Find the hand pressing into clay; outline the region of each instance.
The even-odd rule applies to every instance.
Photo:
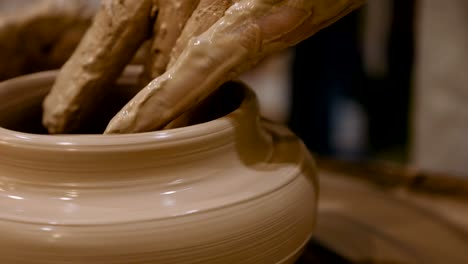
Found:
[[[89,103],[95,103],[104,94],[110,82],[123,68],[141,43],[152,35],[150,55],[143,79],[153,80],[136,95],[110,122],[105,133],[134,133],[160,129],[190,110],[224,83],[235,78],[241,73],[249,69],[267,55],[294,45],[334,22],[363,4],[364,0],[244,0],[156,1],[127,1],[108,1],[97,15],[94,23],[73,56],[62,69],[52,90],[44,103],[44,123],[52,133],[60,133],[70,130],[77,121],[89,111]],[[115,11],[111,11],[120,5],[116,2],[124,2],[122,8]],[[110,32],[121,33],[112,40]],[[100,44],[98,40],[107,38],[111,39]],[[106,26],[111,29],[106,31],[98,29]],[[97,63],[100,59],[105,61],[102,65]],[[125,19],[118,18],[126,13]],[[82,108],[83,101],[88,109]]]
[[[187,37],[183,36],[178,44],[184,47],[180,56],[174,61],[163,75],[155,79],[124,107],[120,113],[112,120],[107,128],[105,133],[128,133],[155,130],[163,127],[198,103],[210,94],[223,83],[236,77],[267,55],[296,44],[356,8],[363,1],[333,0],[290,0],[286,1],[270,0],[243,0],[235,3],[225,12],[223,16],[204,32],[200,35]],[[194,30],[186,30],[185,34],[190,34]],[[187,44],[182,42],[189,40]]]

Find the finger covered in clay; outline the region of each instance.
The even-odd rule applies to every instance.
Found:
[[[319,0],[315,1],[305,0],[241,0],[229,8],[223,17],[202,34],[191,39],[181,54],[167,72],[155,79],[142,90],[112,119],[107,128],[105,133],[131,133],[149,131],[162,128],[208,96],[222,84],[237,77],[241,73],[250,68],[266,56],[285,48],[304,39],[360,6],[363,1],[359,0]]]
[[[366,0],[316,0],[312,1],[306,0],[290,0],[282,7],[278,7],[272,10],[271,14],[257,21],[264,35],[265,47],[265,52],[268,52],[269,49],[276,50],[295,45],[311,36],[322,29],[327,27],[348,14],[365,4]],[[289,21],[289,23],[284,23],[284,21]],[[282,35],[277,33],[282,31]]]
[[[233,0],[200,0],[200,2],[190,18],[189,18],[174,47],[171,52],[168,67],[172,66],[183,50],[188,43],[190,39],[199,35],[206,31],[209,28],[224,15],[225,11],[233,4]]]
[[[48,129],[49,133],[67,133],[72,132],[80,126],[84,119],[94,111],[99,111],[99,104],[105,95],[107,90],[111,89],[113,82],[132,58],[140,46],[150,35],[152,20],[152,16],[154,12],[152,0],[143,0],[139,1],[129,0],[116,1],[112,0],[104,0],[92,23],[69,60],[62,67],[52,88],[43,103],[43,125]]]
[[[165,71],[170,58],[170,54],[187,21],[199,3],[199,0],[154,0],[155,4],[158,8],[157,20],[156,21],[153,30],[153,37],[151,41],[150,48],[149,57],[145,65],[145,71],[142,78],[142,82],[146,84],[153,79],[161,75]]]

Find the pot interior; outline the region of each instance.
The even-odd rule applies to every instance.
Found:
[[[53,84],[53,79],[46,84],[38,85],[30,81],[28,85],[15,85],[14,81],[7,85],[0,85],[0,126],[7,129],[26,133],[39,134],[47,134],[47,131],[42,124],[42,102]],[[220,88],[205,100],[170,124],[167,128],[173,128],[193,125],[210,121],[224,116],[239,108],[246,94],[245,86],[236,82],[228,82],[220,87]],[[102,134],[111,119],[138,91],[135,85],[127,83],[119,83],[105,96],[105,100],[101,100],[99,108],[94,110],[92,115],[87,118],[73,134]]]

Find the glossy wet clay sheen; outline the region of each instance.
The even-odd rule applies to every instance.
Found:
[[[19,264],[88,263],[94,264],[145,263],[172,264],[195,263],[219,264],[232,263],[254,264],[263,263],[294,263],[313,234],[315,224],[318,189],[315,166],[312,158],[300,140],[286,128],[262,119],[259,115],[256,97],[250,89],[239,83],[228,83],[192,110],[167,125],[165,129],[153,132],[115,135],[101,135],[108,121],[137,91],[139,68],[129,67],[118,80],[105,106],[80,128],[80,134],[48,135],[41,124],[41,103],[57,76],[57,71],[44,72],[23,76],[0,83],[0,213],[0,252],[2,264]]]

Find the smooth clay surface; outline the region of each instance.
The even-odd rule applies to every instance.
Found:
[[[18,78],[0,84],[0,126],[37,133],[26,133],[0,127],[0,255],[2,264],[101,263],[156,263],[160,264],[205,263],[219,264],[236,263],[250,264],[293,263],[312,234],[315,224],[317,197],[316,171],[312,159],[299,139],[284,128],[259,119],[256,98],[249,90],[238,84],[231,87],[242,95],[237,108],[221,118],[185,127],[154,132],[120,135],[51,135],[41,134],[41,102],[53,83],[57,72],[46,72]],[[138,73],[129,67],[119,82],[118,90],[136,83]]]

